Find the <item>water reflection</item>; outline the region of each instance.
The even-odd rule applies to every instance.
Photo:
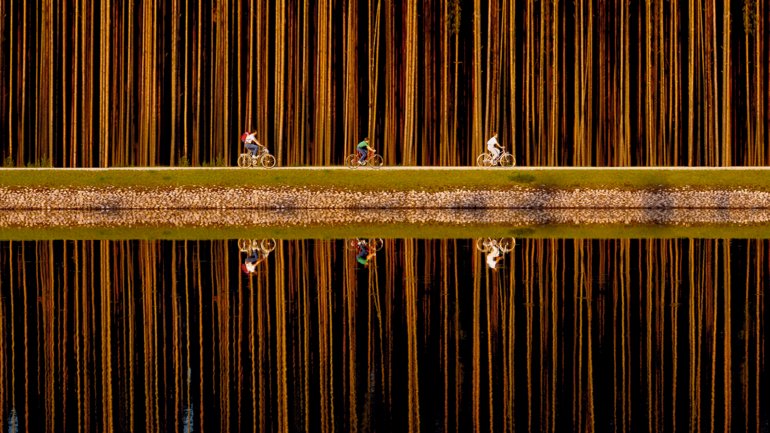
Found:
[[[249,274],[256,272],[258,266],[266,261],[270,253],[275,249],[276,243],[275,239],[269,238],[264,239],[238,239],[238,246],[241,252],[247,253],[246,257],[243,262],[241,268],[244,273]]]
[[[377,238],[340,240],[174,241],[50,241],[0,242],[0,406],[10,432],[14,421],[20,431],[159,431],[317,431],[384,430],[401,431],[576,431],[767,430],[770,420],[765,362],[768,263],[767,240],[664,239],[660,240],[481,239],[422,240]],[[255,251],[268,257],[253,274],[242,274],[243,261]],[[361,248],[376,252],[365,267],[360,263]],[[489,267],[490,244],[503,259]]]
[[[8,419],[8,433],[18,433],[18,417],[15,409],[11,407],[10,413]]]
[[[355,251],[357,262],[365,267],[368,267],[371,260],[375,257],[377,252],[381,249],[384,244],[383,240],[379,238],[366,239],[358,238],[347,240],[346,245],[350,250]]]
[[[504,259],[504,254],[508,253],[515,247],[516,243],[515,239],[511,238],[501,238],[499,239],[486,237],[488,238],[480,238],[476,239],[476,248],[480,251],[485,254],[486,265],[491,269],[497,269],[498,263]]]

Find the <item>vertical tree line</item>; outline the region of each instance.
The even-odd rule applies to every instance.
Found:
[[[5,1],[0,3],[0,155],[5,166],[39,165],[61,167],[189,165],[233,165],[242,148],[238,138],[243,130],[254,130],[283,165],[337,165],[365,135],[391,165],[471,165],[493,131],[521,165],[711,165],[768,165],[770,12],[766,2],[755,0],[534,1],[518,0],[285,1],[246,0],[237,2],[71,0]]]

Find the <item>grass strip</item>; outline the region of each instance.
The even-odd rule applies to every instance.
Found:
[[[763,224],[734,226],[730,225],[705,225],[687,226],[663,225],[548,225],[514,226],[470,225],[457,226],[443,225],[375,224],[364,227],[354,224],[338,224],[329,226],[262,227],[255,226],[201,227],[76,227],[0,228],[0,240],[6,241],[43,240],[125,240],[129,239],[148,240],[199,240],[248,238],[303,239],[337,239],[359,237],[442,239],[492,237],[591,239],[635,239],[680,238],[729,239],[770,239],[770,224]]]
[[[770,191],[770,169],[734,167],[728,168],[555,168],[525,167],[503,168],[443,167],[387,167],[379,169],[364,168],[354,170],[343,167],[251,169],[227,167],[223,168],[121,168],[99,169],[42,169],[34,168],[0,169],[0,187],[37,187],[56,188],[79,187],[124,187],[147,188],[182,187],[242,187],[259,186],[276,187],[353,188],[365,190],[388,190],[397,191],[414,190],[435,191],[463,188],[474,190],[525,187],[564,189],[585,188],[648,189],[685,188],[730,190],[739,189]]]

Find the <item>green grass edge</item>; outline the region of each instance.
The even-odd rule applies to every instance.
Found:
[[[667,225],[549,225],[515,226],[467,225],[462,226],[391,224],[362,226],[351,224],[318,226],[284,227],[235,226],[223,227],[79,227],[71,228],[49,227],[25,228],[0,228],[0,240],[6,241],[47,240],[57,239],[72,240],[204,240],[250,238],[301,239],[338,239],[358,237],[437,239],[453,239],[486,237],[600,239],[656,239],[673,238],[760,239],[770,238],[770,224],[740,225],[703,225],[689,226]]]
[[[225,188],[258,186],[273,187],[352,188],[370,190],[424,190],[429,191],[455,189],[498,189],[526,187],[564,189],[587,188],[650,189],[682,188],[731,190],[742,189],[770,191],[770,169],[764,168],[544,168],[523,167],[503,168],[444,167],[423,169],[391,167],[384,169],[363,168],[354,170],[342,167],[285,167],[270,169],[247,169],[229,167],[225,168],[172,168],[48,169],[0,169],[0,187],[12,188],[23,187],[62,188],[105,187],[160,188],[193,187],[220,187]]]

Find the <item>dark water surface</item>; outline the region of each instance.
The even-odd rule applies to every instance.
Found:
[[[17,421],[19,432],[231,431],[770,431],[770,384],[767,371],[767,288],[770,283],[770,245],[768,240],[677,239],[495,239],[422,240],[418,239],[368,239],[363,254],[355,240],[258,240],[254,242],[234,241],[3,241],[0,245],[0,407],[5,432]],[[257,252],[254,273],[245,273],[243,264],[253,247]]]

